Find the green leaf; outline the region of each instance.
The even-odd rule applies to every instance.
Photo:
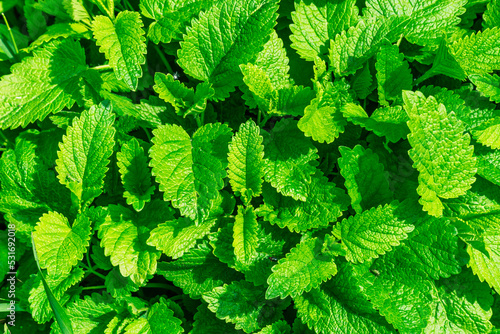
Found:
[[[290,231],[301,232],[315,228],[319,228],[327,226],[341,216],[343,211],[347,210],[350,201],[344,190],[338,188],[319,173],[312,176],[307,192],[308,196],[307,201],[304,202],[283,196],[267,184],[265,184],[263,189],[264,205],[257,209],[258,214],[271,223],[276,224],[281,228],[287,227]]]
[[[291,328],[286,321],[282,320],[281,320],[269,325],[268,325],[258,332],[255,333],[258,334],[272,334],[276,333],[283,334],[290,334],[291,332]]]
[[[108,326],[108,324],[117,313],[113,304],[110,304],[110,299],[107,300],[99,295],[94,294],[91,296],[86,296],[82,299],[78,299],[74,302],[67,306],[68,315],[74,325],[74,333],[77,334],[105,332]],[[58,334],[59,330],[54,332]]]
[[[434,296],[432,292],[433,286],[432,281],[427,280],[425,274],[419,270],[417,266],[409,266],[403,261],[412,255],[405,256],[404,254],[398,255],[390,252],[376,261],[371,267],[371,271],[377,273],[373,282],[367,289],[366,293],[373,305],[388,322],[401,332],[406,332],[410,333],[421,332],[426,326],[431,315],[432,310],[431,308]]]
[[[106,256],[110,256],[111,263],[115,266],[119,266],[121,274],[125,277],[130,277],[135,284],[142,285],[152,275],[156,272],[157,260],[162,254],[154,248],[146,243],[151,231],[161,222],[172,217],[172,210],[168,207],[166,203],[157,200],[147,204],[144,210],[139,213],[130,210],[119,205],[109,205],[106,220],[100,225],[98,235],[101,240],[101,247],[104,248]]]
[[[266,299],[270,299],[278,297],[282,299],[290,295],[293,298],[316,287],[333,276],[337,273],[337,268],[332,258],[321,254],[321,248],[322,244],[318,238],[313,238],[302,242],[292,249],[285,258],[280,260],[277,265],[272,268],[273,272],[268,279],[269,286],[266,292]]]
[[[256,249],[258,245],[258,229],[259,227],[253,207],[251,206],[246,207],[238,206],[238,212],[235,218],[233,237],[233,244],[236,260],[244,265],[249,265],[256,255]]]
[[[495,27],[490,29],[486,29],[460,39],[449,46],[451,53],[467,75],[474,74],[485,74],[500,69],[500,51],[498,51],[500,36],[500,28]],[[477,61],[477,59],[481,59],[481,61]]]
[[[28,300],[33,318],[37,322],[42,324],[48,321],[54,316],[59,319],[58,321],[63,327],[72,328],[64,318],[66,313],[62,306],[70,299],[70,295],[65,293],[68,289],[82,280],[84,276],[84,271],[80,268],[76,268],[68,275],[48,276],[45,278],[42,277],[40,271],[37,275],[30,278],[32,280],[32,286],[29,292]]]
[[[131,296],[131,292],[136,292],[139,290],[139,286],[132,281],[129,277],[124,277],[120,272],[119,267],[113,267],[106,276],[105,281],[106,290],[113,298],[127,297]],[[104,257],[104,251],[102,255]],[[109,262],[109,258],[107,258]]]
[[[275,89],[279,90],[288,86],[290,82],[288,71],[289,71],[289,60],[287,56],[287,51],[284,46],[283,40],[277,34],[276,30],[273,30],[268,41],[264,45],[263,50],[258,53],[256,59],[251,63],[264,70],[271,83]]]
[[[267,41],[275,24],[277,5],[276,0],[261,0],[257,1],[243,0],[219,1],[192,22],[191,28],[189,28],[178,53],[178,62],[185,73],[197,79],[211,83],[216,92],[214,98],[218,100],[226,98],[235,86],[239,84],[241,79],[239,65],[248,63],[254,59],[256,53],[260,52]]]
[[[493,149],[497,149],[500,148],[500,117],[495,117],[475,128],[471,132],[473,137],[480,143]]]
[[[409,156],[414,162],[413,166],[419,171],[419,185],[417,191],[421,197],[420,202],[423,206],[424,211],[428,211],[430,215],[438,216],[442,215],[443,206],[439,198],[454,198],[464,194],[475,180],[474,176],[476,172],[476,160],[473,156],[473,148],[470,144],[470,138],[468,134],[464,134],[464,125],[458,120],[453,112],[448,113],[444,105],[438,103],[434,97],[425,98],[422,93],[405,91],[403,95],[405,102],[405,109],[410,119],[408,123],[411,133],[407,136],[412,148],[409,152]]]
[[[71,227],[67,218],[56,212],[50,212],[41,217],[33,235],[34,242],[38,245],[39,258],[41,267],[47,270],[48,275],[54,276],[61,275],[67,275],[71,270],[83,257],[89,244],[91,228],[89,219],[84,215],[79,215]]]
[[[500,291],[500,217],[497,212],[496,214],[490,217],[484,217],[478,216],[479,220],[483,220],[482,226],[485,230],[481,233],[488,255],[486,255],[482,252],[471,246],[466,247],[470,258],[468,266],[472,268],[474,274],[478,276],[481,281],[485,281],[498,292]]]
[[[88,25],[90,25],[91,18],[90,17],[84,5],[82,0],[62,0],[62,3],[64,8],[70,17],[73,21],[79,21],[84,23]]]
[[[252,197],[256,197],[260,195],[262,191],[263,164],[264,148],[262,144],[263,139],[260,133],[260,129],[251,119],[240,126],[239,131],[233,136],[232,141],[229,146],[228,165],[228,175],[230,183],[234,193],[243,197],[244,201],[249,201]]]
[[[377,257],[384,254],[400,244],[400,241],[406,239],[409,233],[413,231],[414,227],[410,218],[402,216],[407,209],[408,203],[405,204],[395,201],[387,205],[375,207],[344,220],[336,226],[342,241],[347,247],[346,260],[356,263],[361,263]]]
[[[181,40],[183,35],[194,17],[195,19],[199,14],[212,6],[213,2],[206,0],[184,1],[175,1],[167,2],[156,0],[140,0],[140,7],[143,15],[156,21],[148,26],[148,39],[152,41],[156,44],[160,42],[165,43],[170,43],[173,39],[177,40]]]
[[[13,7],[17,4],[17,0],[2,0],[0,3],[0,13],[4,13],[11,9]]]
[[[500,4],[498,0],[492,0],[488,2],[486,11],[484,11],[483,16],[483,27],[486,28],[493,28],[500,25]]]
[[[333,84],[329,82],[324,90],[320,92],[316,98],[312,100],[310,105],[305,108],[303,117],[299,120],[298,125],[299,129],[304,132],[306,137],[312,137],[312,139],[321,143],[331,143],[343,132],[346,122],[340,110],[342,104],[345,97],[343,96],[345,92],[342,83],[337,82]]]
[[[235,324],[236,329],[243,329],[245,332],[250,333],[260,329],[278,320],[282,317],[282,310],[288,306],[289,302],[273,301],[269,301],[264,298],[264,287],[255,287],[252,283],[245,281],[236,281],[230,284],[215,288],[210,292],[204,293],[203,298],[208,304],[208,308],[217,315],[218,318]]]
[[[162,296],[159,301],[151,306],[147,313],[147,317],[142,317],[135,320],[125,328],[125,334],[134,334],[136,333],[143,334],[168,333],[177,334],[185,332],[181,325],[182,321],[174,316],[174,311],[170,309],[165,299]]]
[[[186,252],[196,245],[197,241],[209,233],[216,222],[214,219],[207,220],[198,226],[192,220],[185,218],[178,218],[180,219],[165,222],[152,230],[150,236],[147,241],[148,245],[153,246],[160,250],[168,256],[175,259],[181,257]]]
[[[414,85],[430,78],[436,75],[442,74],[458,80],[463,80],[466,78],[466,74],[457,61],[450,53],[449,48],[444,38],[442,38],[440,43],[435,57],[432,63],[432,68],[427,71],[414,82],[413,83]]]
[[[443,104],[446,108],[446,110],[450,110],[454,112],[459,120],[461,120],[467,131],[469,131],[479,126],[497,115],[494,109],[494,105],[490,103],[487,99],[481,96],[477,90],[472,90],[472,85],[468,85],[470,87],[464,86],[462,90],[455,92],[442,87],[428,86],[423,87],[419,90],[427,97],[434,96],[438,102]]]
[[[70,23],[58,23],[50,26],[44,34],[39,37],[29,45],[28,50],[32,51],[49,42],[55,39],[74,37],[79,38],[77,37],[85,36],[89,35],[89,30],[85,24],[81,23],[76,23],[72,22]]]
[[[474,155],[477,161],[478,174],[496,185],[500,185],[500,150],[493,150],[482,145],[476,144],[474,151]]]
[[[459,251],[458,237],[456,228],[450,222],[443,218],[437,218],[426,215],[420,217],[415,225],[415,229],[408,239],[403,242],[408,249],[396,249],[394,252],[403,254],[412,253],[414,258],[413,262],[419,269],[434,279],[439,279],[439,277],[449,277],[460,272]]]
[[[292,42],[291,47],[295,49],[301,57],[309,61],[313,61],[316,56],[322,56],[328,52],[328,47],[327,42],[332,39],[338,34],[357,23],[358,17],[358,9],[356,6],[356,1],[352,0],[337,2],[333,2],[324,0],[308,1],[299,0],[295,2],[295,11],[290,14],[294,23],[290,25],[291,32],[290,39]]]
[[[367,8],[365,15],[369,17],[378,17],[382,16],[388,18],[397,17],[410,19],[404,26],[403,34],[408,41],[421,45],[427,45],[431,44],[444,33],[451,33],[453,29],[460,21],[460,17],[465,11],[466,0],[431,0],[415,2],[408,0],[399,0],[395,1],[383,0],[368,0],[366,4]]]
[[[387,104],[387,99],[392,101],[400,98],[402,90],[410,90],[412,87],[413,78],[408,64],[404,59],[404,55],[399,52],[399,46],[386,43],[381,45],[381,49],[377,56],[377,60],[376,64],[378,88],[379,100],[381,104]]]
[[[104,102],[98,106],[94,106],[82,113],[80,117],[76,117],[73,121],[71,126],[67,128],[66,134],[59,146],[58,159],[56,162],[56,169],[60,182],[65,185],[75,194],[80,201],[81,206],[85,206],[91,203],[93,199],[101,194],[104,183],[104,178],[113,148],[115,131],[113,126],[114,118],[111,105],[107,102]]]
[[[117,153],[117,162],[121,177],[122,183],[125,189],[124,196],[127,200],[127,204],[132,205],[136,211],[141,211],[146,203],[150,201],[155,189],[154,184],[152,186],[150,170],[148,167],[148,161],[143,149],[135,138],[123,144],[120,152]]]
[[[489,320],[492,314],[491,306],[493,302],[490,289],[486,284],[482,283],[472,274],[470,270],[465,270],[459,274],[437,282],[436,287],[438,297],[433,316],[424,331],[428,333],[473,333],[477,334],[488,333],[492,330],[492,325]]]
[[[469,75],[469,80],[476,86],[478,91],[479,91],[485,96],[489,98],[492,102],[500,103],[500,77],[495,74],[490,75],[486,74],[478,75],[476,74]]]
[[[207,104],[207,100],[214,95],[214,91],[209,84],[202,83],[197,85],[196,92],[191,88],[187,88],[184,84],[177,80],[170,74],[165,75],[165,74],[157,72],[155,75],[155,81],[156,85],[153,87],[158,94],[160,98],[169,103],[175,108],[177,114],[185,117],[188,115],[192,114],[196,115],[204,112]]]
[[[50,307],[63,334],[73,334],[72,324],[64,310],[54,295],[51,288],[45,279],[40,267],[33,235],[32,236],[31,240],[32,244],[33,252],[38,271],[38,275],[36,277],[40,279]],[[39,289],[33,295],[32,293],[36,283],[34,283],[30,292],[30,296],[29,300],[31,309],[36,308],[32,315],[34,318],[38,315],[34,312],[41,312],[41,317],[42,317],[47,308],[44,304],[45,300],[40,294]],[[63,283],[70,285],[68,286],[63,286],[61,290],[56,291],[64,293],[67,288],[74,284],[82,278],[83,272],[81,269],[78,276],[69,275],[71,279]],[[44,322],[47,320],[43,319],[35,319],[39,322]],[[71,278],[75,278],[72,282]],[[78,273],[78,270],[74,271]]]
[[[377,108],[369,117],[365,110],[360,106],[349,102],[342,110],[345,117],[351,122],[357,125],[359,125],[381,137],[384,136],[391,142],[395,143],[407,137],[409,130],[406,124],[408,117],[406,113],[400,105]]]
[[[374,321],[367,315],[360,312],[353,311],[345,302],[344,295],[338,296],[320,288],[314,288],[310,291],[297,296],[293,300],[299,316],[307,325],[311,329],[318,333],[324,334],[331,333],[349,333],[372,334],[393,333],[390,329]]]
[[[184,292],[192,298],[198,299],[203,294],[225,283],[229,283],[233,280],[241,278],[240,274],[219,261],[213,254],[210,249],[206,244],[202,243],[197,248],[192,249],[177,260],[170,262],[159,262],[158,267],[157,274],[165,276],[166,279],[173,282],[175,286],[182,288]]]
[[[0,90],[3,94],[0,98],[0,129],[15,128],[20,126],[24,127],[28,124],[38,120],[42,120],[51,113],[55,113],[67,108],[71,108],[78,97],[78,83],[80,76],[87,68],[84,50],[79,43],[71,39],[60,41],[56,40],[49,43],[43,48],[35,50],[32,57],[25,57],[22,62],[14,65],[11,69],[12,74],[3,76],[0,81]]]
[[[0,198],[0,209],[5,215],[5,219],[16,224],[16,237],[27,242],[31,239],[30,234],[42,215],[50,211],[55,211],[72,215],[70,193],[57,179],[54,172],[43,163],[43,156],[48,156],[49,150],[42,150],[42,138],[50,138],[57,143],[59,136],[52,132],[40,132],[36,130],[29,130],[17,136],[14,148],[3,151],[0,161],[0,181],[1,185]],[[56,149],[52,149],[49,155],[54,155]],[[52,157],[50,163],[53,164]]]
[[[138,79],[143,75],[141,66],[146,60],[144,56],[147,52],[144,35],[143,24],[138,12],[122,11],[117,16],[114,23],[107,16],[96,16],[93,21],[92,28],[96,40],[101,52],[105,54],[117,78],[124,81],[130,89],[135,91],[138,86]]]
[[[336,76],[344,76],[355,73],[364,63],[368,59],[376,53],[381,45],[387,41],[394,42],[401,32],[401,26],[406,20],[397,18],[387,19],[379,17],[371,17],[359,21],[357,25],[352,27],[348,30],[336,35],[335,39],[332,38],[329,52],[329,60]]]
[[[160,185],[160,189],[164,194],[164,200],[172,201],[172,205],[180,210],[181,214],[199,223],[207,217],[212,201],[216,199],[219,191],[223,186],[223,179],[226,175],[228,144],[232,134],[228,126],[217,123],[206,125],[196,131],[191,139],[184,129],[176,125],[163,125],[154,130],[153,146],[150,151],[151,160],[150,164],[153,168],[153,174]]]
[[[215,314],[210,311],[205,304],[200,304],[197,309],[197,311],[194,316],[194,320],[193,327],[191,334],[217,334],[221,333],[240,334],[245,333],[241,330],[237,331],[231,323],[227,323],[218,319]]]
[[[342,156],[338,161],[341,173],[345,180],[345,185],[351,200],[351,204],[354,210],[358,213],[379,205],[388,203],[392,200],[393,195],[389,188],[389,183],[384,171],[384,167],[379,161],[378,155],[370,149],[364,149],[361,145],[356,145],[353,150],[343,146],[338,147]]]
[[[316,169],[313,164],[318,157],[316,148],[314,147],[309,139],[304,137],[302,133],[297,127],[297,122],[290,119],[283,119],[276,123],[271,134],[264,133],[264,147],[266,148],[264,159],[264,174],[265,180],[278,190],[282,194],[286,196],[290,196],[297,200],[306,201],[308,185],[310,183],[311,175],[315,173]]]
[[[266,72],[258,66],[253,64],[249,64],[245,65],[241,64],[240,68],[243,75],[243,80],[246,85],[252,94],[253,99],[259,108],[259,109],[263,111],[268,112],[273,108],[273,103],[277,98],[277,92],[274,87]],[[253,103],[249,103],[250,105]]]

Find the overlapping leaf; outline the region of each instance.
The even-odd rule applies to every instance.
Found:
[[[327,53],[328,46],[327,42],[343,31],[356,23],[358,19],[358,9],[356,6],[356,2],[352,0],[336,2],[322,0],[310,1],[301,1],[295,1],[295,10],[291,15],[294,24],[290,25],[292,46],[299,54],[304,59],[311,61],[317,56],[321,56]]]
[[[50,114],[58,112],[66,107],[71,108],[78,97],[80,75],[87,69],[84,50],[79,43],[71,39],[67,39],[63,41],[56,40],[49,43],[43,48],[34,51],[33,57],[27,57],[21,62],[12,67],[11,74],[3,76],[0,81],[0,90],[2,94],[0,98],[0,129],[19,127],[43,119]]]
[[[389,203],[393,196],[389,188],[389,183],[384,171],[384,167],[379,161],[379,157],[370,149],[365,150],[362,146],[358,145],[352,150],[346,147],[341,146],[339,150],[342,156],[338,161],[341,173],[345,180],[345,185],[351,198],[351,204],[355,211],[359,213],[378,205]]]
[[[312,238],[302,242],[290,251],[285,258],[280,260],[277,265],[273,268],[273,273],[269,276],[268,281],[269,286],[266,292],[266,298],[269,299],[279,297],[283,299],[289,295],[294,298],[304,292],[308,292],[313,288],[317,288],[320,284],[336,274],[337,270],[335,263],[331,257],[321,254],[321,242],[316,238]]]
[[[144,207],[145,203],[150,201],[151,197],[154,192],[155,188],[151,181],[151,175],[148,166],[147,158],[144,153],[143,149],[135,138],[122,145],[122,149],[117,155],[117,161],[123,185],[125,189],[124,196],[127,200],[127,204],[132,205],[136,211],[141,211]]]
[[[301,131],[297,127],[297,122],[289,119],[283,119],[275,125],[271,134],[264,137],[265,156],[264,157],[264,176],[267,181],[281,193],[286,196],[290,196],[297,200],[306,201],[307,195],[308,183],[310,183],[311,175],[315,173],[314,160],[317,159],[317,149],[312,145],[311,141],[303,136]]]
[[[142,21],[138,12],[122,11],[117,16],[113,23],[108,17],[102,16],[98,16],[94,19],[92,27],[97,44],[105,55],[114,71],[117,78],[124,81],[130,89],[136,90],[138,85],[138,79],[143,76],[141,65],[145,63],[146,46],[145,41]]]
[[[177,1],[165,2],[157,0],[141,0],[140,5],[143,15],[147,17],[156,20],[148,26],[148,38],[156,44],[160,42],[165,43],[170,43],[172,39],[181,39],[183,34],[193,18],[197,17],[199,13],[209,8],[213,2],[207,0],[185,1]]]
[[[163,201],[153,201],[147,205],[144,211],[137,213],[119,205],[110,205],[108,208],[108,215],[104,223],[99,226],[99,237],[106,256],[110,256],[111,263],[115,266],[119,266],[121,274],[125,277],[130,277],[134,283],[141,285],[152,275],[156,272],[157,260],[160,257],[161,253],[153,247],[148,245],[146,241],[151,231],[160,223],[172,216],[171,209]]]
[[[470,137],[464,133],[464,126],[456,117],[453,112],[448,113],[444,105],[438,104],[435,98],[431,97],[426,99],[422,93],[404,92],[405,108],[410,119],[408,123],[411,133],[408,138],[412,148],[408,153],[414,162],[414,166],[419,172],[419,186],[417,191],[421,197],[420,202],[426,211],[435,216],[442,216],[443,206],[439,198],[453,198],[464,194],[475,180],[473,176],[476,172],[476,159],[472,156],[474,147],[470,145]]]
[[[220,1],[194,21],[192,25],[188,30],[178,53],[179,58],[178,62],[187,74],[197,79],[211,83],[216,92],[215,99],[225,99],[239,82],[239,64],[245,64],[254,59],[256,53],[260,52],[267,41],[275,24],[277,5],[275,0],[261,0],[257,1],[243,0]]]
[[[85,252],[89,244],[90,234],[91,228],[89,219],[84,215],[80,215],[71,226],[67,218],[56,212],[50,212],[41,217],[33,235],[37,248],[38,255],[41,267],[47,269],[48,275],[56,276],[68,274],[77,262],[82,259]]]
[[[387,104],[387,100],[394,100],[400,96],[402,91],[405,90],[411,89],[413,80],[408,64],[404,59],[403,54],[399,53],[399,49],[398,46],[389,44],[383,44],[380,51],[377,55],[377,64],[376,62],[379,101],[383,104]]]
[[[228,163],[228,173],[229,181],[235,194],[241,194],[244,200],[248,201],[254,196],[259,196],[261,192],[263,172],[263,164],[264,148],[262,144],[263,139],[260,134],[260,130],[256,124],[251,120],[241,125],[237,134],[233,138],[229,148]]]
[[[153,173],[160,185],[160,189],[164,194],[164,199],[171,201],[173,206],[181,210],[181,214],[200,223],[207,216],[212,201],[217,198],[217,194],[223,187],[223,179],[227,162],[228,143],[231,137],[231,132],[226,125],[218,124],[211,124],[198,129],[191,139],[184,129],[176,125],[163,125],[154,131],[153,146],[150,152],[152,160],[150,164],[153,168]]]
[[[342,241],[347,247],[346,259],[353,262],[364,262],[390,251],[394,246],[398,246],[401,240],[407,239],[408,233],[413,231],[414,227],[411,223],[411,220],[403,216],[403,212],[407,207],[408,203],[403,204],[396,201],[386,205],[375,207],[369,210],[351,217],[342,221],[336,228]]]
[[[68,187],[77,197],[83,205],[88,205],[93,199],[101,194],[104,182],[104,178],[112,151],[114,143],[114,135],[115,131],[113,127],[114,117],[112,113],[112,108],[109,102],[103,102],[101,105],[92,107],[73,120],[72,126],[68,127],[67,131],[59,148],[57,164],[56,169],[60,182]]]

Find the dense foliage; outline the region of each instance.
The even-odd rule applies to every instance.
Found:
[[[0,305],[7,333],[149,334],[290,333],[500,333],[500,112],[495,104],[500,102],[500,0],[294,0],[116,0],[0,0],[3,22],[0,26],[0,231]],[[11,301],[15,303],[15,322],[9,317]]]

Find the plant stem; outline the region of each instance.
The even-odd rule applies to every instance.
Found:
[[[162,62],[165,66],[167,68],[168,72],[169,73],[173,74],[173,71],[170,65],[162,51],[157,44],[153,43],[153,48],[155,49],[159,56]]]
[[[201,128],[203,124],[202,123],[202,122],[200,118],[198,113],[195,117],[195,119],[197,123],[198,128]]]
[[[259,124],[261,123],[261,119],[262,113],[260,108],[259,107],[257,122]]]
[[[19,52],[14,36],[7,19],[4,13],[2,13],[3,18],[10,35],[13,44],[15,49],[16,54],[16,56]]]
[[[110,65],[108,64],[103,64],[105,65],[101,65],[90,68],[98,71],[112,69]]]
[[[399,47],[401,42],[402,42],[402,40],[404,36],[402,33],[397,43],[398,48]]]
[[[91,290],[104,289],[107,287],[104,285],[99,285],[97,286],[92,286],[86,287],[82,287],[81,290]]]
[[[183,298],[183,296],[184,295],[181,294],[168,298],[173,301],[178,300]]]
[[[134,9],[131,4],[130,4],[128,0],[123,1],[125,2],[126,8],[127,6],[130,11],[134,11]]]
[[[94,270],[91,264],[89,253],[89,252],[86,253],[86,257],[88,264],[88,271],[92,273],[98,277],[99,277],[104,280],[107,278],[103,275],[99,273]]]

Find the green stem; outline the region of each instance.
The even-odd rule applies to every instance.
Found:
[[[130,11],[134,11],[134,9],[131,5],[128,0],[123,1],[125,2],[126,8],[127,6]]]
[[[93,67],[91,69],[99,71],[108,70],[113,68],[108,64],[104,64],[106,65],[101,65]]]
[[[173,71],[170,65],[162,51],[159,47],[158,45],[153,43],[153,48],[155,49],[159,56],[162,62],[165,66],[167,68],[168,72],[169,73],[173,74]]]
[[[19,52],[14,36],[7,19],[4,13],[2,13],[3,18],[10,35],[11,38],[15,49],[16,54],[16,56]]]
[[[259,124],[261,123],[261,119],[262,113],[260,108],[259,107],[257,122]]]
[[[91,264],[89,253],[88,251],[86,254],[86,258],[88,263],[87,269],[88,267],[88,271],[104,280],[107,278],[103,275],[95,271]]]
[[[84,290],[91,290],[104,289],[107,287],[104,285],[99,285],[97,286],[81,287],[82,292]]]
[[[203,125],[201,120],[198,113],[195,117],[195,118],[198,128],[201,128]]]
[[[179,300],[183,298],[183,295],[181,294],[179,295],[177,295],[169,298],[169,300],[170,300],[174,301]]]
[[[397,43],[398,48],[399,47],[401,42],[402,42],[402,40],[404,36],[402,33]]]
[[[259,124],[260,128],[263,128],[267,122],[267,121],[272,117],[268,115],[264,115],[264,118],[261,123],[260,121]]]

